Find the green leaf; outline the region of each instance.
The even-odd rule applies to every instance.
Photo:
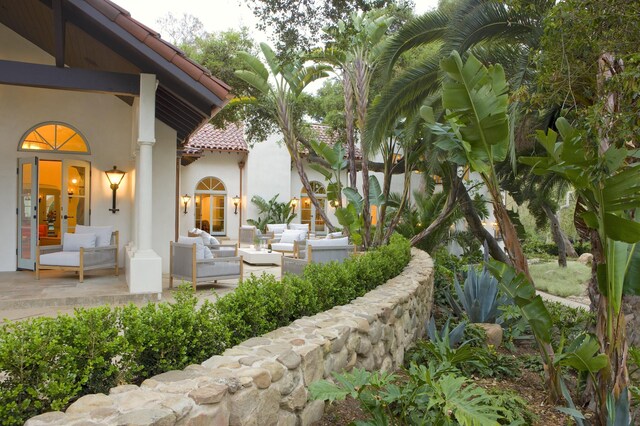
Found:
[[[266,95],[270,92],[271,88],[266,80],[262,79],[259,75],[251,71],[245,70],[236,70],[235,75],[257,89],[262,93]]]
[[[308,166],[312,169],[320,173],[321,174],[328,180],[332,178],[332,172],[327,169],[321,165],[316,163],[309,163]]]
[[[247,52],[237,52],[238,57],[249,67],[251,71],[252,71],[266,81],[268,80],[269,74],[266,68],[259,59],[255,57]]]
[[[626,271],[624,279],[624,284],[623,293],[630,295],[640,295],[640,244],[633,244],[630,248],[626,267]]]
[[[384,195],[380,186],[380,184],[376,176],[369,176],[369,201],[371,205],[379,206],[384,204]]]
[[[268,44],[263,42],[259,44],[262,51],[266,61],[273,75],[279,74],[281,70],[280,64],[275,53]]]
[[[312,399],[317,400],[329,401],[330,402],[338,400],[344,400],[348,394],[349,395],[350,391],[340,387],[325,380],[320,380],[312,383],[309,387],[310,395]]]
[[[595,373],[608,366],[608,359],[606,355],[599,353],[600,348],[597,340],[588,334],[583,334],[572,341],[570,345],[559,355],[558,353],[554,362],[556,365],[569,366],[579,371],[585,371],[591,373]]]
[[[359,194],[357,190],[353,188],[348,187],[343,189],[343,193],[351,205],[353,205],[358,213],[359,215],[362,211],[363,207],[363,197]]]
[[[611,213],[605,213],[604,218],[605,235],[615,241],[621,241],[629,243],[635,243],[640,242],[640,223],[627,219],[623,218]]]

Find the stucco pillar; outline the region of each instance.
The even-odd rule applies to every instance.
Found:
[[[136,184],[135,201],[136,233],[135,244],[132,250],[126,254],[130,257],[128,264],[130,270],[127,274],[129,280],[128,284],[131,293],[162,293],[162,261],[160,257],[152,248],[152,229],[153,220],[152,195],[153,187],[152,183],[153,173],[152,163],[153,147],[155,143],[155,103],[156,77],[152,74],[140,74],[140,94],[138,108],[138,136],[137,140],[138,150],[136,158]]]

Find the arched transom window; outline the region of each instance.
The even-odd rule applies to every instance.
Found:
[[[56,122],[40,123],[28,131],[21,140],[19,150],[22,151],[47,151],[63,153],[75,153],[90,154],[89,147],[85,139],[79,131],[67,124]]]
[[[205,231],[213,235],[225,235],[226,231],[226,206],[227,192],[224,183],[219,179],[215,177],[207,177],[198,182],[195,191],[195,219],[196,227]]]

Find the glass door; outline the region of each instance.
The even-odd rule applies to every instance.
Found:
[[[308,224],[310,227],[310,233],[324,234],[326,230],[325,224],[321,216],[317,212],[315,207],[308,196],[301,196],[301,207],[300,212],[302,224]],[[326,209],[326,198],[318,197],[316,198],[323,209]]]
[[[71,233],[75,232],[76,225],[88,225],[90,212],[89,204],[90,184],[90,163],[78,160],[63,160],[62,193],[62,222],[61,220],[62,233],[66,232]]]
[[[18,269],[35,270],[35,253],[38,235],[37,233],[38,215],[38,158],[27,158],[25,159],[19,159],[18,170],[18,207],[17,211],[18,217],[18,261]]]

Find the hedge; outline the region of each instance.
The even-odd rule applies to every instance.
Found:
[[[280,281],[267,274],[247,278],[232,292],[212,303],[206,299],[200,306],[190,286],[181,286],[173,303],[150,303],[145,306],[78,308],[73,316],[63,315],[53,318],[35,318],[18,322],[9,322],[0,327],[0,421],[2,425],[23,424],[28,418],[47,411],[64,409],[82,395],[107,391],[112,387],[127,383],[141,383],[144,379],[165,371],[183,368],[191,364],[197,364],[251,337],[260,335],[287,324],[300,317],[314,314],[351,301],[400,273],[410,260],[410,243],[405,239],[395,235],[389,244],[338,264],[311,265],[306,268],[303,277],[287,275]]]

